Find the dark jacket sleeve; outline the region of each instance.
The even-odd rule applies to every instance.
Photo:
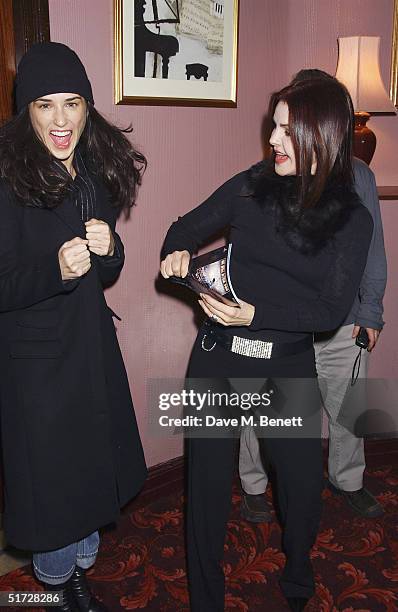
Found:
[[[374,175],[368,166],[362,161],[355,159],[354,164],[355,188],[362,201],[372,216],[374,224],[374,230],[368,253],[367,261],[359,289],[360,304],[355,316],[355,323],[362,326],[380,330],[383,326],[383,299],[386,285],[387,273],[387,267],[380,207]]]
[[[115,244],[114,253],[112,256],[104,256],[94,255],[100,280],[103,287],[106,287],[113,284],[117,279],[124,265],[125,257],[123,242],[115,229],[116,227],[117,213],[115,208],[111,207],[109,198],[106,198],[106,216],[104,219],[108,224],[112,232]]]
[[[334,259],[325,278],[321,292],[316,299],[295,301],[295,303],[278,305],[263,303],[255,304],[255,314],[250,329],[254,330],[265,329],[273,329],[296,332],[318,332],[336,329],[342,324],[351,307],[358,289],[365,266],[373,229],[373,223],[370,213],[363,207],[358,207],[344,227],[336,235],[334,239]]]
[[[123,244],[120,237],[112,227],[111,227],[115,244],[114,254],[111,256],[101,256],[95,255],[100,279],[102,286],[105,287],[114,283],[117,279],[124,265],[125,257]]]
[[[161,253],[162,260],[169,254],[175,251],[187,250],[191,255],[197,251],[200,245],[220,230],[230,225],[233,214],[233,202],[240,193],[243,183],[243,179],[245,171],[233,177],[216,190],[212,195],[196,208],[182,217],[172,224],[167,233]]]
[[[4,185],[0,185],[0,312],[15,310],[31,306],[41,301],[56,295],[70,292],[77,286],[77,282],[65,283],[62,280],[58,257],[58,249],[52,253],[35,258],[24,256],[21,232],[21,218],[23,211],[21,207],[14,202],[8,190]]]

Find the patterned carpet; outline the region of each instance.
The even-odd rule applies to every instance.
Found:
[[[382,519],[368,520],[355,516],[341,497],[324,490],[324,508],[320,532],[312,554],[317,580],[317,593],[306,609],[310,612],[398,612],[398,440],[368,442],[366,483],[386,509]],[[90,576],[93,591],[112,611],[127,610],[145,610],[153,612],[189,611],[184,554],[183,527],[183,474],[182,461],[178,459],[153,469],[142,495],[125,509],[117,529],[109,529],[103,535],[99,558]],[[239,516],[240,490],[236,479],[233,495],[233,505],[225,548],[225,570],[227,577],[226,611],[231,612],[285,612],[287,608],[277,582],[284,560],[280,547],[280,529],[277,523],[257,525],[242,521]],[[29,566],[0,577],[0,590],[42,590],[33,578]],[[16,612],[21,608],[7,608]]]

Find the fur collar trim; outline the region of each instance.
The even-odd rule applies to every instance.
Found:
[[[354,209],[363,204],[353,188],[337,183],[330,178],[318,202],[313,208],[303,210],[298,206],[296,191],[297,177],[281,177],[274,172],[272,167],[268,161],[263,161],[251,167],[248,171],[247,190],[245,195],[253,197],[263,205],[273,206],[275,214],[275,227],[277,232],[281,234],[288,245],[292,248],[304,254],[314,254],[320,251],[348,221]]]

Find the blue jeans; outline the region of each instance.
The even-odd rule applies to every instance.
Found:
[[[99,542],[99,533],[96,531],[83,539],[67,546],[53,551],[38,553],[33,553],[33,565],[34,571],[38,579],[44,583],[56,585],[66,582],[72,575],[76,565],[84,569],[90,568],[95,562],[98,550]]]

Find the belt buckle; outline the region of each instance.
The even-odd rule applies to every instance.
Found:
[[[232,342],[231,351],[241,355],[250,357],[267,359],[271,358],[273,346],[273,342],[269,342],[258,340],[253,340],[236,336],[234,336]]]

